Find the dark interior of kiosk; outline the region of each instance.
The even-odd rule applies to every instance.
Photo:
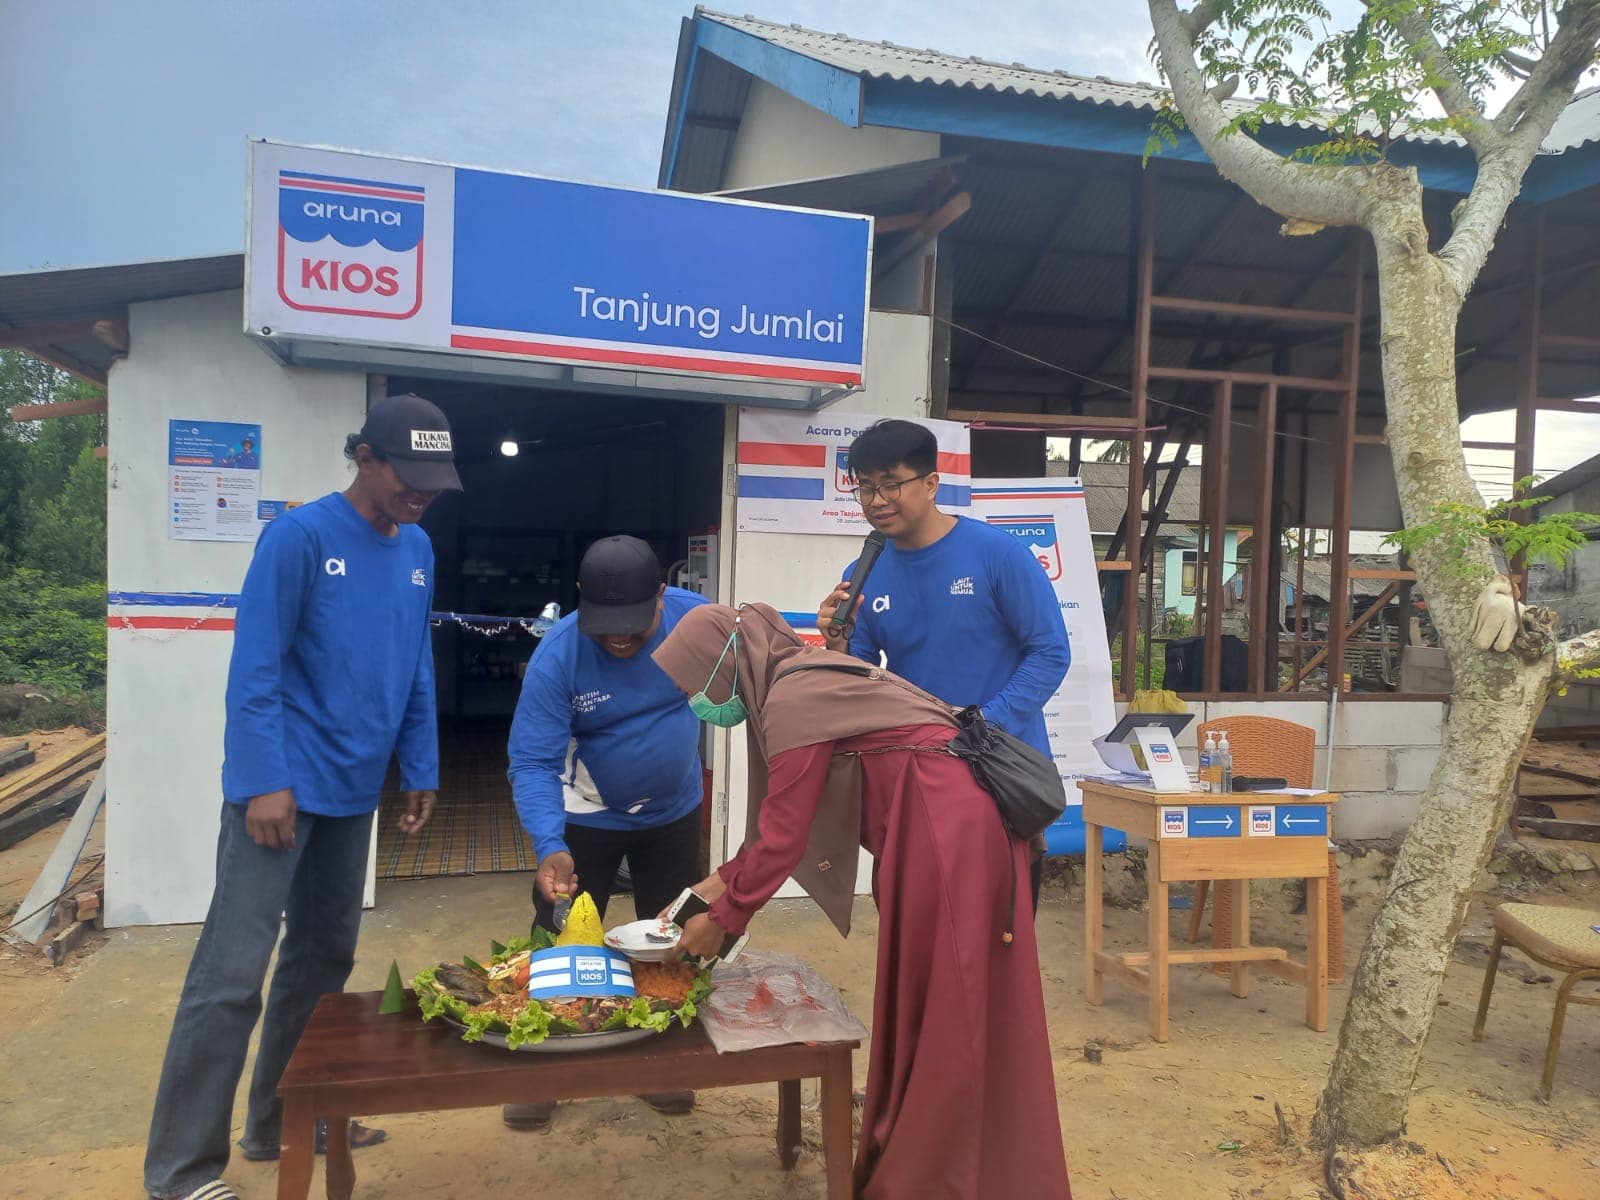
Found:
[[[441,783],[433,836],[420,846],[393,830],[403,805],[392,779],[380,818],[379,878],[393,879],[533,868],[535,862],[512,806],[506,776],[506,741],[526,666],[540,647],[539,619],[553,603],[564,616],[576,608],[578,562],[594,540],[620,532],[642,538],[654,548],[667,582],[676,584],[690,536],[714,531],[719,519],[724,411],[719,405],[417,378],[390,377],[387,391],[421,394],[439,404],[450,420],[463,493],[441,495],[422,520],[436,553],[433,638],[440,729]]]

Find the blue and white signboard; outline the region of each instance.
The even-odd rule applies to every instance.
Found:
[[[253,424],[191,420],[169,420],[168,513],[169,539],[180,540],[255,542],[260,530],[258,507],[260,497],[261,427]]]
[[[870,218],[655,191],[594,185],[257,141],[252,143],[246,331],[264,337],[391,346],[433,352],[827,386],[851,386],[862,382],[872,228]]]

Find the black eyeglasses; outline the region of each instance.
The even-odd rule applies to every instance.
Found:
[[[869,503],[875,498],[880,497],[891,502],[898,500],[901,490],[905,485],[930,476],[934,472],[927,472],[904,480],[887,481],[878,485],[858,484],[846,490],[860,503]]]

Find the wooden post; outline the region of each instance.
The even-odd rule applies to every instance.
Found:
[[[1204,664],[1203,689],[1208,695],[1220,692],[1222,599],[1224,578],[1229,465],[1231,436],[1233,383],[1225,377],[1218,386],[1211,421],[1211,440],[1205,455],[1210,474],[1209,523],[1206,548],[1206,622],[1204,632]]]
[[[1252,531],[1254,543],[1250,580],[1249,619],[1249,691],[1260,697],[1267,689],[1267,623],[1271,597],[1270,590],[1274,573],[1272,559],[1275,516],[1273,507],[1277,412],[1277,385],[1269,383],[1261,392],[1257,409],[1258,456],[1257,461],[1256,500]]]
[[[1138,625],[1138,594],[1142,561],[1142,526],[1140,521],[1144,489],[1145,427],[1147,415],[1147,390],[1149,378],[1150,333],[1156,206],[1155,189],[1148,171],[1139,175],[1139,244],[1131,390],[1132,415],[1135,425],[1130,438],[1126,524],[1126,559],[1134,565],[1126,580],[1122,609],[1122,680],[1124,692],[1130,700],[1136,685],[1135,672]]]
[[[1341,689],[1345,663],[1346,624],[1348,617],[1348,571],[1356,416],[1359,387],[1360,335],[1364,297],[1365,247],[1362,230],[1350,235],[1352,296],[1351,301],[1352,320],[1342,336],[1341,377],[1344,387],[1340,394],[1334,468],[1334,488],[1331,539],[1331,565],[1328,672],[1330,690]]]

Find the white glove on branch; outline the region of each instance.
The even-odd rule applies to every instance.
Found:
[[[1481,650],[1507,651],[1511,647],[1520,627],[1520,616],[1510,580],[1503,573],[1494,577],[1482,590],[1475,604],[1472,634],[1474,645]]]

